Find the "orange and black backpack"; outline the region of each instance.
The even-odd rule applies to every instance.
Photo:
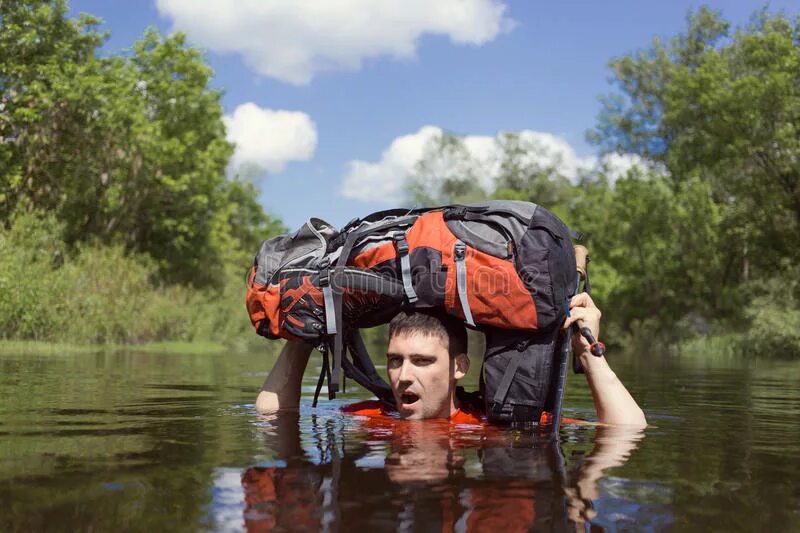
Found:
[[[379,376],[360,338],[359,329],[388,323],[399,310],[439,310],[462,319],[466,326],[483,332],[487,340],[479,388],[490,422],[537,425],[544,411],[558,419],[570,344],[568,335],[560,328],[568,312],[570,298],[577,292],[579,280],[572,240],[579,237],[556,216],[537,204],[519,201],[490,201],[480,203],[408,210],[402,209],[382,211],[352,221],[339,230],[313,217],[297,231],[264,241],[249,275],[246,304],[257,333],[268,338],[298,339],[319,346],[324,361],[314,403],[327,376],[329,397],[334,398],[341,381],[341,371],[387,403],[394,403],[389,385]]]

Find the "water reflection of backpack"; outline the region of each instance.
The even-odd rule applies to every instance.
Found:
[[[481,389],[490,421],[537,423],[542,412],[558,413],[569,342],[560,328],[577,287],[576,262],[571,239],[574,235],[560,219],[539,205],[518,201],[493,201],[423,209],[382,211],[350,222],[341,231],[314,217],[294,233],[265,240],[255,258],[248,282],[247,308],[258,333],[269,338],[299,339],[322,347],[324,365],[316,393],[327,375],[329,395],[332,399],[340,388],[340,370],[388,403],[394,402],[388,384],[378,375],[364,347],[357,329],[386,323],[401,309],[439,309],[464,320],[466,325],[486,333],[486,349],[481,376]]]

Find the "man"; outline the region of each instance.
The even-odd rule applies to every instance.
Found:
[[[466,334],[462,325],[446,319],[439,319],[421,313],[401,314],[390,322],[390,337],[387,352],[387,372],[400,417],[408,419],[422,419],[439,418],[460,420],[469,414],[463,411],[456,393],[456,383],[468,373],[469,361],[466,351]],[[580,335],[576,334],[572,337],[573,349],[582,362],[599,423],[645,427],[647,423],[644,414],[630,394],[608,365],[604,357],[591,355],[589,343]],[[302,377],[313,347],[299,342],[288,342],[264,383],[256,401],[256,409],[263,413],[298,408]],[[564,325],[568,327],[577,321],[590,328],[595,338],[599,338],[600,312],[588,294],[582,292],[571,299],[571,312]]]

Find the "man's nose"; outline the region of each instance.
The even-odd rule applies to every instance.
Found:
[[[399,382],[408,382],[412,381],[413,371],[412,366],[410,362],[406,360],[401,366],[399,376]]]

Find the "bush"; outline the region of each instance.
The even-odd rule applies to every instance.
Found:
[[[745,309],[745,314],[750,322],[742,350],[762,355],[780,357],[800,357],[800,284],[798,280],[800,269],[795,267],[786,269],[782,275],[754,284],[752,291],[756,295]]]
[[[65,324],[63,305],[64,296],[69,289],[69,282],[57,274],[58,266],[64,262],[65,248],[64,243],[59,237],[61,228],[52,217],[24,214],[12,218],[10,229],[0,232],[0,331],[4,338],[29,339],[48,339],[52,331],[61,329]]]
[[[52,216],[26,214],[15,217],[9,230],[0,232],[0,330],[5,339],[20,339],[89,344],[143,343],[165,341],[212,342],[238,346],[256,340],[245,310],[243,276],[231,265],[221,288],[200,290],[180,285],[161,285],[156,281],[157,269],[156,263],[146,256],[125,253],[121,245],[86,245],[67,253],[65,244],[59,237],[61,228]]]

